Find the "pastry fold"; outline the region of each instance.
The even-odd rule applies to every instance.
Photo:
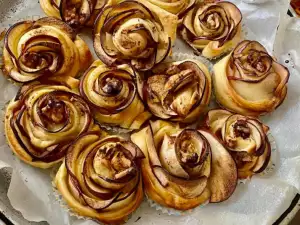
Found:
[[[238,170],[238,175],[239,179],[244,179],[249,178],[253,175],[264,171],[268,165],[271,157],[271,148],[267,133],[269,129],[268,127],[255,118],[231,113],[228,110],[210,110],[206,120],[206,124],[212,132],[220,138],[236,162]]]
[[[72,28],[77,29],[83,27],[92,27],[98,15],[103,8],[112,4],[114,0],[40,0],[41,9],[42,8],[46,15],[57,18],[62,20],[72,27]]]
[[[77,76],[79,72],[84,71],[91,64],[92,56],[87,44],[78,36],[74,33],[73,29],[63,22],[52,17],[46,17],[35,21],[25,21],[17,23],[8,30],[5,37],[5,44],[3,52],[4,70],[4,74],[10,79],[18,83],[24,83],[39,79],[47,79],[56,80],[61,82],[65,82],[72,77]]]
[[[138,94],[135,80],[138,73],[133,70],[129,65],[125,64],[112,67],[108,67],[99,60],[94,62],[90,68],[83,76],[80,83],[80,92],[84,99],[89,103],[96,118],[100,123],[107,124],[114,126],[118,126],[129,129],[139,129],[141,125],[145,123],[151,116],[151,113],[146,110]]]
[[[141,71],[150,70],[154,65],[159,63],[165,59],[171,52],[171,47],[174,42],[176,37],[177,21],[177,16],[174,15],[144,0],[135,1],[130,0],[128,1],[119,1],[119,3],[102,10],[95,24],[94,31],[94,47],[97,54],[101,61],[110,66],[125,63],[130,64],[137,70]]]
[[[77,138],[81,134],[89,130],[99,130],[98,126],[94,125],[89,106],[84,101],[80,96],[65,86],[51,85],[43,85],[38,83],[34,83],[22,87],[17,95],[8,105],[6,109],[5,120],[5,132],[7,140],[13,152],[23,161],[33,166],[43,168],[48,168],[61,161],[65,154],[69,144]]]
[[[211,59],[218,57],[235,47],[241,39],[241,27],[242,15],[239,9],[232,3],[224,1],[213,3],[199,3],[190,10],[186,12],[181,25],[179,28],[179,33],[183,40],[197,52],[201,52],[204,57]]]
[[[214,67],[214,71],[213,82],[215,91],[216,99],[222,106],[231,111],[245,115],[257,116],[274,111],[285,99],[287,92],[287,84],[289,77],[289,72],[287,68],[280,64],[272,57],[268,53],[262,45],[255,41],[246,40],[241,42],[232,52],[217,63]]]
[[[144,86],[139,89],[144,101],[147,105],[150,111],[156,116],[163,119],[170,119],[168,120],[187,123],[191,123],[197,120],[199,116],[205,109],[209,103],[211,94],[211,76],[206,66],[199,61],[193,60],[183,60],[185,61],[180,61],[168,63],[163,63],[153,69],[151,75],[146,77],[140,86]]]
[[[79,137],[77,140],[72,143],[68,149],[65,160],[58,171],[54,181],[56,187],[67,203],[71,210],[81,216],[90,217],[106,224],[121,224],[125,222],[130,214],[138,208],[143,199],[143,193],[139,162],[144,156],[140,149],[133,143],[118,136],[112,136],[101,139],[101,133],[97,132],[87,132]]]
[[[186,210],[194,208],[207,202],[220,202],[225,200],[231,196],[235,189],[237,181],[237,172],[235,162],[227,151],[222,145],[211,133],[206,130],[182,129],[177,125],[162,121],[155,121],[149,126],[131,135],[131,139],[143,152],[146,158],[142,160],[142,172],[145,192],[147,196],[161,205],[179,210]]]
[[[196,0],[176,0],[172,1],[162,0],[149,0],[149,2],[169,12],[177,15],[180,17],[188,10],[193,7],[196,3]]]

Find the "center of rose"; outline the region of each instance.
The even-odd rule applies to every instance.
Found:
[[[197,163],[199,157],[197,153],[196,152],[197,150],[194,144],[188,141],[184,141],[181,146],[181,161],[184,163],[190,164],[194,164]]]
[[[125,156],[122,152],[118,152],[116,151],[111,160],[111,164],[114,170],[118,172],[125,170],[131,167],[132,165],[131,161],[127,158]]]
[[[102,173],[106,173],[106,176],[116,179],[121,179],[126,177],[131,176],[136,174],[136,170],[132,162],[124,152],[128,151],[120,144],[116,144],[114,145],[107,145],[101,148],[94,160],[99,161],[101,161],[101,168],[98,172]]]
[[[261,72],[265,71],[265,66],[260,60],[258,63],[257,61],[256,68],[257,70]]]
[[[38,69],[42,67],[47,64],[47,61],[45,59],[41,58],[39,54],[35,52],[26,52],[21,58],[22,63],[28,67],[31,68],[36,68]]]
[[[210,14],[207,19],[207,23],[209,28],[215,28],[217,25],[217,14],[215,13],[211,14]]]
[[[237,120],[237,122],[233,125],[234,131],[235,136],[238,137],[242,137],[244,139],[250,138],[249,137],[251,133],[251,131],[246,121],[244,120]]]
[[[81,10],[81,2],[75,1],[76,2],[72,1],[68,2],[67,0],[67,5],[64,14],[65,20],[72,26],[79,26],[77,25],[82,24],[85,22],[86,16],[87,16],[85,12],[82,12],[84,10]],[[78,11],[82,11],[80,12],[82,13],[78,13]]]
[[[42,107],[41,111],[44,117],[45,117],[49,120],[55,123],[61,123],[65,121],[66,113],[66,106],[64,102],[57,99],[49,98],[48,101],[44,107]]]
[[[119,94],[122,89],[122,83],[119,79],[112,77],[113,78],[110,77],[106,78],[102,88],[103,92],[107,94],[114,95]]]
[[[168,75],[174,75],[180,73],[181,71],[178,66],[179,65],[170,65],[172,66],[168,67],[165,73]]]
[[[261,60],[261,56],[259,52],[254,51],[250,51],[248,56],[247,59],[247,60],[250,64],[250,65],[260,72],[262,72],[266,70],[266,66]]]
[[[120,52],[126,56],[135,57],[139,58],[139,54],[141,54],[146,48],[147,50],[148,41],[152,38],[146,30],[148,30],[142,25],[137,23],[140,21],[133,19],[125,22],[125,23],[121,24],[119,28],[114,31],[113,36],[113,42],[115,46]]]

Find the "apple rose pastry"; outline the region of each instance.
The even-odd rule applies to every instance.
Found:
[[[146,110],[143,103],[139,97],[135,83],[136,73],[129,65],[125,64],[114,67],[108,67],[99,60],[94,62],[88,71],[82,76],[80,84],[80,93],[90,105],[94,113],[95,117],[100,123],[130,129],[139,129],[141,125],[145,123],[151,116],[151,113]]]
[[[54,0],[40,0],[40,4],[42,9],[48,16],[52,16],[58,19],[61,19],[72,27],[72,28],[77,29],[83,27],[92,27],[94,23],[96,18],[102,9],[106,6],[111,5],[111,0]]]
[[[79,137],[68,149],[64,163],[61,166],[55,178],[54,182],[58,190],[72,210],[81,216],[85,216],[93,218],[107,224],[120,224],[125,222],[130,214],[138,208],[143,199],[143,192],[140,171],[140,161],[144,156],[141,150],[133,143],[117,136],[112,136],[102,139],[98,132],[87,132]]]
[[[62,160],[70,143],[77,138],[80,134],[89,130],[100,129],[94,124],[89,107],[80,96],[75,93],[65,86],[53,85],[52,86],[35,83],[30,85],[26,85],[22,87],[16,97],[7,106],[5,118],[5,134],[12,151],[23,161],[33,166],[43,168],[47,168]]]
[[[43,18],[36,21],[23,21],[12,26],[7,32],[5,38],[5,43],[3,55],[4,67],[4,74],[14,81],[20,83],[24,83],[42,78],[47,78],[62,81],[64,81],[71,77],[75,77],[80,72],[85,70],[90,65],[92,58],[89,48],[81,38],[75,34],[71,27],[59,20],[50,17],[48,18]]]
[[[233,114],[225,110],[212,110],[208,112],[206,123],[210,130],[222,140],[225,146],[229,151],[236,162],[238,170],[238,177],[241,179],[245,179],[250,177],[255,174],[263,172],[269,163],[271,155],[271,148],[267,133],[269,128],[263,124],[256,118],[244,116],[237,114]]]
[[[99,15],[94,28],[94,47],[98,56],[103,62],[109,66],[127,63],[132,65],[137,70],[143,71],[151,69],[154,65],[159,63],[165,59],[170,53],[172,44],[175,40],[176,36],[177,18],[178,17],[144,0],[136,1],[128,1],[124,1],[113,6],[105,8]]]
[[[186,210],[194,208],[206,202],[220,202],[229,198],[234,191],[237,183],[237,171],[235,163],[231,156],[218,140],[212,134],[205,130],[181,129],[177,126],[163,121],[156,121],[149,126],[131,135],[131,139],[143,152],[146,158],[142,160],[142,170],[145,192],[147,196],[161,205],[179,210]]]
[[[187,123],[191,123],[198,119],[200,114],[206,107],[209,103],[211,92],[211,79],[210,74],[206,66],[199,61],[191,60],[184,60],[186,61],[181,61],[169,63],[164,63],[155,68],[152,72],[153,74],[148,77],[144,83],[142,93],[144,101],[148,106],[151,112],[156,116],[163,119],[168,119],[172,121],[178,121]]]
[[[276,62],[276,60],[270,56],[262,45],[255,41],[247,41],[242,42],[236,47],[232,53],[225,57],[214,66],[214,73],[213,80],[216,98],[219,103],[228,110],[245,115],[257,116],[273,111],[282,103],[286,96],[287,92],[287,84],[289,77],[289,72],[287,68]]]
[[[197,5],[187,12],[183,19],[181,26],[179,28],[179,33],[184,41],[189,45],[197,52],[201,51],[203,56],[209,59],[212,59],[220,56],[235,47],[241,39],[241,25],[242,15],[239,9],[232,3],[224,1],[225,2],[209,3],[198,3]]]

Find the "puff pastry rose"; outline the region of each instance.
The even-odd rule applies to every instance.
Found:
[[[205,130],[181,129],[176,125],[161,121],[155,121],[149,126],[131,135],[131,139],[143,152],[146,158],[142,160],[142,172],[145,191],[146,195],[159,204],[168,207],[180,210],[186,210],[194,208],[201,204],[208,202],[220,202],[225,200],[231,196],[235,189],[237,182],[237,171],[235,163],[231,156],[218,140],[209,132]]]
[[[128,0],[130,1],[123,1],[111,7],[105,8],[100,14],[95,24],[94,31],[94,47],[97,54],[101,61],[110,66],[114,65],[127,63],[132,65],[137,70],[143,71],[151,69],[154,65],[159,63],[165,59],[170,54],[172,43],[174,43],[176,36],[177,20],[177,16],[174,15],[144,0],[134,1]]]
[[[187,42],[196,52],[201,52],[204,57],[211,59],[218,57],[235,47],[241,39],[241,25],[242,15],[240,11],[233,3],[222,1],[223,2],[211,3],[198,3],[197,5],[187,12],[183,19],[182,24],[179,29],[179,32],[183,40]]]
[[[125,64],[112,67],[108,67],[99,60],[94,62],[90,69],[82,76],[80,84],[80,93],[90,105],[94,113],[95,117],[99,122],[115,126],[119,126],[123,128],[133,129],[137,129],[149,119],[152,115],[145,108],[143,103],[139,97],[135,83],[136,73],[130,66]]]
[[[262,45],[255,41],[246,40],[242,42],[236,47],[232,53],[225,57],[214,66],[214,73],[213,80],[216,98],[219,103],[228,110],[245,115],[257,116],[273,111],[282,103],[286,96],[287,92],[287,84],[289,77],[289,72],[287,68],[280,64],[272,57],[268,53]]]
[[[209,103],[211,92],[211,79],[210,74],[206,66],[200,62],[195,60],[186,60],[177,62],[163,63],[161,64],[152,71],[152,73],[143,83],[142,93],[143,99],[152,113],[156,116],[163,119],[168,119],[172,121],[178,121],[187,123],[191,123],[198,119],[200,114],[206,107]]]
[[[40,0],[40,5],[44,12],[48,15],[56,18],[61,19],[73,28],[76,29],[83,27],[89,27],[93,26],[97,16],[104,7],[112,4],[112,0],[53,0]]]
[[[5,132],[7,140],[13,152],[23,161],[33,166],[43,168],[47,168],[62,160],[69,144],[81,134],[89,130],[100,129],[94,125],[91,113],[89,107],[81,97],[65,86],[53,85],[45,85],[34,83],[22,87],[17,95],[8,105],[6,109],[5,120]]]
[[[180,18],[182,14],[183,14],[188,10],[194,6],[196,2],[196,0],[176,0],[172,1],[160,0],[149,0],[151,3],[171,13],[178,15]]]
[[[4,73],[9,78],[18,83],[24,83],[43,78],[64,81],[71,77],[77,76],[79,72],[83,71],[90,65],[92,58],[89,48],[81,38],[75,34],[71,27],[61,21],[54,18],[47,17],[34,21],[23,21],[12,26],[7,32],[5,38],[5,44],[3,53],[4,69]]]
[[[222,140],[226,147],[230,152],[236,162],[238,170],[238,178],[243,179],[248,178],[255,174],[263,172],[269,163],[271,155],[271,148],[267,133],[269,129],[266,125],[262,124],[258,119],[237,114],[233,114],[225,110],[210,110],[206,120],[207,125],[214,134],[215,134]]]
[[[64,163],[61,166],[55,178],[54,182],[56,187],[72,210],[79,215],[93,218],[107,224],[121,224],[125,222],[130,214],[138,208],[143,199],[143,193],[139,162],[144,156],[140,149],[133,143],[117,136],[112,136],[102,139],[98,132],[87,132],[79,137],[68,149]]]

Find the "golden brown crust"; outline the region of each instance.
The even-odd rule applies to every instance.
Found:
[[[125,64],[114,67],[108,67],[99,60],[96,60],[91,66],[83,76],[82,76],[80,84],[80,93],[90,105],[94,113],[95,117],[100,123],[130,129],[138,129],[151,117],[151,113],[146,110],[137,92],[137,88],[135,82],[138,73],[133,70],[130,66]]]
[[[75,1],[75,4],[72,4],[72,1],[64,0],[40,0],[40,6],[47,16],[56,17],[54,18],[60,19],[69,24],[72,28],[76,29],[84,27],[92,27],[97,17],[100,12],[104,7],[112,5],[115,0],[100,0],[86,1],[88,0]]]
[[[210,196],[210,192],[208,188],[207,188],[203,191],[202,195],[197,198],[193,199],[186,199],[176,195],[172,195],[172,194],[168,192],[164,192],[160,187],[162,187],[156,179],[150,179],[153,178],[153,174],[143,167],[142,166],[143,181],[146,195],[150,198],[156,202],[161,205],[179,210],[187,210],[192,209],[200,205],[205,203],[209,200]]]
[[[264,47],[257,42],[253,41],[242,41],[232,53],[221,60],[214,66],[214,73],[213,80],[215,91],[216,99],[222,106],[231,111],[245,115],[258,116],[273,111],[282,103],[286,96],[287,90],[287,84],[289,77],[289,73],[288,69],[278,63],[269,55]],[[251,67],[249,60],[255,60]]]
[[[141,94],[145,103],[147,104],[150,111],[156,116],[163,119],[185,123],[191,123],[196,121],[209,104],[211,93],[211,76],[206,66],[197,60],[191,60],[187,60],[165,63],[160,64],[152,70],[152,75],[148,76],[146,80],[139,86],[143,86],[143,90]]]
[[[99,127],[94,125],[87,104],[74,92],[64,86],[52,86],[36,84],[23,86],[17,97],[8,104],[5,115],[5,132],[8,143],[14,153],[23,161],[33,166],[45,169],[50,167],[62,160],[64,156],[67,145],[83,132],[87,130],[99,130]],[[79,101],[75,105],[73,100]]]
[[[79,73],[84,71],[92,63],[92,55],[86,43],[78,36],[74,33],[73,29],[63,22],[52,17],[46,17],[35,21],[24,21],[13,25],[7,32],[5,38],[5,44],[3,52],[4,70],[6,75],[15,82],[20,83],[26,83],[31,81],[45,79],[62,82],[70,77],[76,77]]]
[[[267,133],[269,128],[257,119],[252,117],[243,116],[238,114],[234,114],[225,110],[218,109],[209,111],[206,120],[206,124],[209,128],[224,144],[237,164],[239,179],[246,179],[251,177],[255,174],[263,172],[268,165],[271,157],[271,148]]]
[[[127,63],[132,65],[137,71],[146,71],[152,69],[153,66],[163,61],[167,56],[171,54],[171,48],[174,43],[176,38],[177,18],[178,17],[144,0],[131,1],[117,1],[117,3],[111,7],[108,7],[101,11],[95,23],[94,30],[94,48],[99,59],[109,66]]]
[[[241,25],[242,15],[240,11],[233,3],[222,1],[223,2],[208,3],[198,2],[196,6],[187,11],[179,28],[179,33],[183,39],[185,41],[197,52],[201,52],[204,57],[211,59],[218,57],[229,51],[236,46],[241,39]]]
[[[75,142],[70,147],[67,154],[65,162],[61,166],[55,178],[55,184],[57,188],[70,208],[79,215],[93,218],[105,224],[121,224],[127,221],[129,215],[137,209],[143,200],[143,191],[140,172],[139,171],[139,160],[142,154],[133,151],[140,151],[136,146],[125,140],[117,136],[111,136],[103,139],[99,138],[98,133],[92,132],[83,135]],[[118,179],[117,176],[123,173],[130,168],[131,172],[115,183],[107,179]],[[128,152],[124,155],[122,148],[126,148]],[[92,180],[94,185],[89,185],[88,180]],[[92,157],[92,162],[90,159],[90,154]],[[117,157],[122,157],[116,161]],[[92,189],[97,192],[91,192]],[[80,165],[84,165],[81,169]],[[101,191],[103,195],[99,195]]]
[[[149,126],[131,135],[131,139],[143,152],[146,158],[142,160],[142,172],[145,192],[148,197],[161,205],[179,210],[188,210],[210,201],[215,202],[223,201],[230,197],[235,189],[237,180],[237,171],[233,159],[220,143],[211,134],[203,130],[181,129],[176,125],[160,120],[151,123],[151,127]],[[211,183],[213,183],[214,187],[210,187]]]

